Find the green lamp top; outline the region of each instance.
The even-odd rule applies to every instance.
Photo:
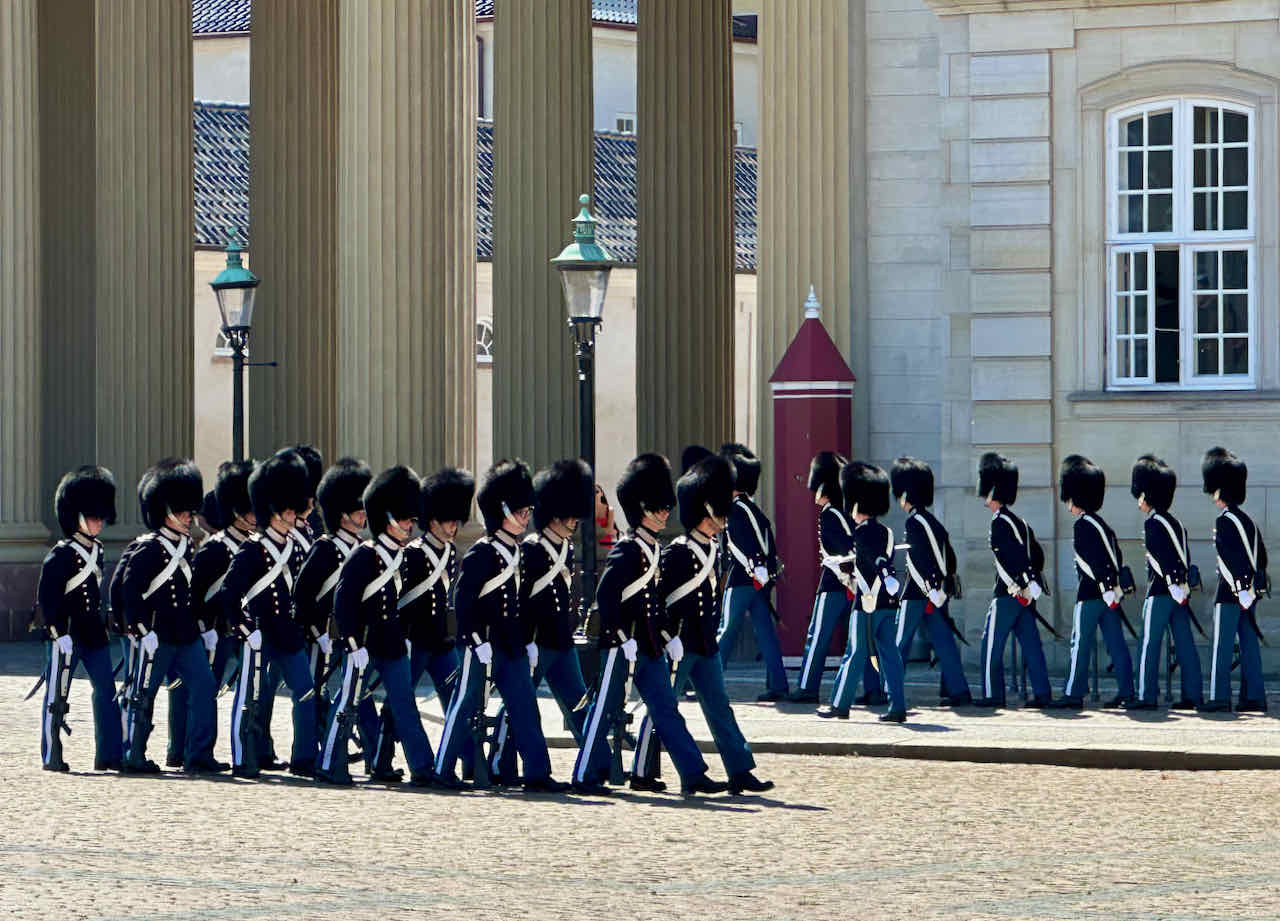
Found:
[[[227,258],[226,267],[212,280],[211,285],[215,290],[226,288],[250,288],[255,287],[260,283],[260,279],[247,269],[243,267],[241,257],[242,250],[237,233],[233,228],[228,228]]]
[[[598,222],[589,211],[590,198],[589,194],[582,194],[579,199],[581,210],[573,220],[574,228],[574,241],[565,247],[560,254],[552,259],[551,263],[561,268],[585,264],[594,264],[602,267],[613,264],[613,260],[609,253],[596,242],[595,231]]]

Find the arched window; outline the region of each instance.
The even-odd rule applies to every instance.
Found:
[[[491,317],[479,317],[476,322],[476,359],[478,364],[492,364],[493,356],[493,329]]]
[[[1158,99],[1111,110],[1107,122],[1107,293],[1107,377],[1111,389],[1241,389],[1254,387],[1258,360],[1256,308],[1256,251],[1255,112],[1251,107],[1224,100],[1181,97]]]

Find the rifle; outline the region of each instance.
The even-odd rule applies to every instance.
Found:
[[[488,737],[488,728],[487,705],[492,677],[492,665],[485,665],[485,672],[480,699],[471,716],[470,725],[474,747],[473,770],[473,781],[475,788],[488,789],[492,784],[485,744]],[[472,639],[477,647],[483,644],[478,633],[472,633]],[[459,688],[457,693],[466,693],[466,688]]]
[[[300,698],[300,702],[308,700],[315,696],[324,701],[323,689],[327,687],[329,681],[338,668],[340,660],[332,656],[328,656],[323,660],[325,667],[323,672],[319,677],[314,679],[313,686]]]
[[[1139,637],[1121,605],[1117,605],[1116,610],[1118,615],[1124,626],[1136,641]]]
[[[1270,648],[1270,644],[1262,632],[1256,618],[1256,603],[1245,615],[1248,620],[1250,625],[1257,636],[1262,646]]]
[[[1053,627],[1041,613],[1032,604],[1030,608],[1036,619],[1042,625],[1059,641],[1064,641],[1064,639]]]

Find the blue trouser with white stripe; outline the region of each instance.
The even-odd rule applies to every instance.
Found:
[[[647,708],[646,720],[651,722],[660,740],[667,750],[682,781],[687,783],[706,773],[707,766],[683,718],[678,712],[675,693],[672,686],[669,663],[665,656],[653,657],[640,653],[636,659],[634,684]]]
[[[755,768],[755,762],[749,746],[736,721],[725,687],[723,668],[718,654],[708,656],[686,653],[676,669],[673,684],[677,702],[679,693],[691,684],[697,694],[700,706],[727,773],[730,777]],[[647,714],[640,726],[632,774],[638,777],[652,777],[658,774],[659,751],[653,720]]]
[[[265,669],[274,669],[291,692],[292,700],[293,743],[290,762],[293,767],[313,769],[317,758],[316,703],[314,695],[307,697],[308,692],[313,690],[314,682],[308,658],[302,648],[288,653],[279,651],[264,641],[260,651]],[[262,697],[258,700],[257,725],[249,728],[260,745],[255,754],[259,760],[269,754],[270,711],[266,706],[267,699],[274,696],[269,670],[261,691]],[[234,764],[245,766],[244,730],[242,726],[240,745],[233,745]],[[242,680],[237,687],[235,715],[239,716],[243,707],[244,695],[241,690],[249,685]],[[246,663],[250,657],[246,650]]]
[[[186,733],[187,703],[188,690],[184,681],[179,686],[169,692],[169,723],[168,760],[174,762],[181,761]],[[224,636],[219,638],[211,665],[211,670],[215,685],[215,698],[224,678],[228,662],[237,655],[240,642],[232,638]],[[167,678],[171,681],[177,676],[172,672]],[[215,746],[217,735],[217,728],[215,723]]]
[[[722,665],[727,667],[745,617],[749,617],[756,642],[766,670],[766,688],[771,691],[785,694],[788,690],[788,681],[783,663],[777,627],[763,591],[755,589],[753,585],[743,584],[726,589],[723,602],[721,622],[717,640]]]
[[[846,711],[853,702],[860,672],[864,670],[870,654],[870,637],[875,637],[880,672],[887,687],[891,710],[902,711],[906,710],[903,661],[897,649],[896,609],[878,609],[868,614],[855,605],[850,614],[847,647],[837,674],[831,707]],[[877,680],[867,691],[872,693],[880,688]]]
[[[929,604],[926,600],[905,600],[900,603],[897,618],[897,647],[904,664],[917,630],[922,623],[927,631],[929,642],[935,653],[941,673],[943,690],[952,699],[970,697],[970,691],[963,669],[958,643],[948,621],[948,602],[944,602],[942,608],[925,611]]]
[[[587,714],[586,709],[573,710],[587,693],[576,649],[571,647],[567,650],[540,648],[538,664],[530,680],[535,692],[544,678],[565,719],[578,745],[583,743],[583,727]],[[491,755],[491,771],[505,778],[512,779],[516,776],[516,747],[510,744],[510,724],[505,704],[499,711],[494,750]]]
[[[181,678],[187,689],[187,718],[183,762],[188,765],[210,759],[216,731],[216,714],[214,681],[203,642],[198,639],[182,646],[161,642],[153,658],[139,654],[137,682],[138,705],[129,707],[128,761],[136,766],[146,761],[146,747],[152,727],[152,716],[155,697],[161,685],[172,672]]]
[[[412,775],[428,775],[433,767],[434,755],[422,724],[414,691],[415,682],[411,680],[410,658],[407,654],[391,659],[371,658],[371,664],[381,677],[385,695],[384,714],[389,711],[390,719],[382,721],[382,732],[386,737],[385,744],[391,749],[394,745],[393,739],[401,741]],[[379,738],[379,748],[385,741]]]
[[[1069,669],[1064,689],[1064,696],[1074,699],[1082,699],[1088,687],[1088,671],[1093,652],[1097,629],[1101,629],[1108,653],[1113,665],[1120,698],[1131,699],[1134,695],[1133,664],[1125,641],[1119,611],[1110,608],[1102,599],[1077,601],[1074,608],[1070,653]]]
[[[61,761],[61,741],[54,716],[65,718],[65,711],[55,715],[49,708],[53,706],[62,712],[60,704],[65,704],[76,659],[82,664],[91,682],[95,730],[95,761],[107,763],[119,762],[123,755],[122,728],[120,710],[115,698],[116,694],[110,646],[92,649],[77,647],[71,660],[61,656],[56,645],[51,644],[42,723],[42,760],[46,765]]]
[[[447,714],[458,679],[460,658],[456,649],[452,647],[441,653],[414,650],[409,657],[409,686],[415,697],[418,684],[424,674],[429,674],[443,710]],[[394,754],[394,744],[401,741],[396,729],[395,717],[388,698],[383,707],[381,714],[382,723],[378,739],[376,766],[381,769],[390,769]],[[467,735],[461,755],[465,770],[470,768],[474,750],[473,740]]]
[[[609,733],[617,721],[626,702],[623,695],[631,665],[625,658],[619,646],[600,651],[599,688],[584,718],[583,741],[575,762],[572,781],[578,784],[595,785],[601,783],[609,776],[611,759]]]
[[[1231,668],[1235,641],[1239,642],[1241,677],[1239,692],[1241,700],[1255,701],[1265,699],[1259,639],[1248,618],[1238,604],[1215,604],[1210,691],[1211,701],[1231,701]]]
[[[372,698],[366,695],[368,670],[357,669],[348,651],[342,670],[342,685],[331,706],[326,729],[320,747],[317,771],[330,781],[344,782],[350,779],[348,764],[348,743],[355,726],[359,723],[363,738],[371,740],[377,737],[378,717]],[[307,681],[311,681],[309,668]],[[366,755],[366,763],[370,756]]]
[[[1051,695],[1046,663],[1033,606],[1022,606],[1013,596],[1004,595],[993,599],[989,607],[982,637],[981,666],[983,685],[983,697],[1004,705],[1006,699],[1003,658],[1005,646],[1010,633],[1014,634],[1021,649],[1035,698],[1048,699]]]
[[[1182,699],[1199,705],[1204,698],[1200,663],[1194,640],[1189,612],[1186,605],[1179,605],[1169,595],[1156,595],[1145,598],[1143,609],[1143,635],[1139,650],[1138,683],[1137,698],[1145,703],[1153,704],[1157,702],[1159,689],[1159,671],[1165,629],[1169,630],[1173,637],[1181,680]]]
[[[799,689],[817,694],[820,688],[825,661],[836,626],[847,616],[851,603],[846,592],[842,590],[820,593],[816,596],[807,635],[798,684]]]

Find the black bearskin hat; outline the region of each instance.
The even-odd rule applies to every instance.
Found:
[[[192,461],[170,457],[157,462],[144,476],[139,488],[141,503],[144,508],[144,521],[153,529],[161,527],[169,513],[198,512],[202,506],[204,490],[200,471]]]
[[[553,519],[583,519],[591,517],[594,510],[594,478],[590,467],[582,459],[565,459],[556,462],[536,474],[533,480],[534,510],[533,515],[535,526],[539,529],[546,528]]]
[[[503,459],[494,464],[484,475],[477,494],[477,502],[487,532],[494,533],[499,529],[508,512],[512,513],[533,505],[533,485],[530,469],[526,463],[518,459]]]
[[[761,469],[761,462],[747,446],[734,442],[727,442],[720,447],[720,454],[730,460],[734,467],[735,473],[735,489],[753,496],[758,486]]]
[[[376,536],[385,532],[391,519],[397,520],[416,519],[419,513],[421,481],[413,470],[400,464],[380,472],[365,488],[362,499],[371,533]]]
[[[1238,505],[1244,502],[1246,497],[1247,467],[1236,455],[1221,447],[1213,447],[1205,454],[1202,464],[1203,492],[1230,505]]]
[[[697,463],[712,454],[710,450],[704,446],[696,444],[685,447],[681,455],[681,468],[682,474],[686,472]]]
[[[811,461],[807,488],[811,491],[822,490],[822,494],[837,509],[842,508],[842,492],[840,486],[840,470],[847,462],[843,456],[834,451],[821,451]]]
[[[734,486],[734,472],[732,462],[722,455],[713,455],[702,459],[680,477],[676,484],[680,521],[685,531],[694,530],[706,517],[727,518],[732,505]]]
[[[159,528],[163,521],[155,522],[151,518],[145,497],[149,494],[149,482],[154,473],[153,468],[148,468],[141,476],[137,485],[137,493],[141,520],[146,528],[153,530]]]
[[[361,510],[363,492],[373,478],[372,471],[364,461],[350,457],[342,457],[330,467],[321,479],[317,488],[317,502],[320,508],[325,529],[330,534],[336,533],[340,527],[342,515]]]
[[[234,523],[235,519],[252,511],[253,507],[249,493],[248,483],[256,465],[250,460],[243,461],[225,461],[219,465],[214,493],[216,497],[217,517],[216,527],[224,528]],[[206,515],[206,519],[212,524],[216,523]]]
[[[113,524],[116,519],[115,499],[116,487],[113,475],[107,468],[93,465],[84,465],[65,475],[58,484],[55,495],[55,514],[59,525],[65,536],[69,537],[79,531],[79,517],[101,519],[107,524]]]
[[[199,515],[203,519],[203,523],[210,532],[219,531],[226,527],[227,522],[224,521],[218,506],[215,490],[209,490],[204,495]]]
[[[915,508],[927,508],[933,504],[934,490],[934,477],[932,469],[926,462],[916,458],[903,456],[893,462],[890,472],[890,477],[893,496],[897,499],[905,495],[907,502]]]
[[[324,471],[322,454],[310,444],[299,444],[290,449],[301,458],[306,467],[307,473],[307,495],[308,499],[316,497],[320,480]]]
[[[1065,457],[1060,468],[1059,487],[1059,497],[1062,502],[1069,502],[1089,513],[1097,512],[1102,506],[1104,500],[1105,484],[1105,473],[1088,459],[1080,455],[1073,454]]]
[[[308,476],[306,466],[300,455],[292,449],[282,449],[257,466],[248,479],[247,485],[258,529],[265,531],[274,515],[290,509],[300,515],[306,513],[309,497]]]
[[[1143,498],[1149,506],[1159,511],[1167,511],[1172,503],[1177,483],[1176,473],[1162,460],[1148,454],[1139,457],[1132,468],[1131,477],[1131,493],[1135,499]]]
[[[425,529],[431,520],[443,522],[454,521],[464,523],[469,519],[475,491],[475,478],[468,470],[446,467],[425,478],[422,485],[419,523]]]
[[[978,495],[985,499],[991,498],[1005,505],[1011,505],[1016,501],[1018,484],[1018,469],[1015,463],[995,452],[987,452],[980,458],[978,468]]]
[[[669,510],[675,505],[675,494],[672,482],[670,464],[664,456],[653,453],[644,453],[633,459],[626,468],[616,487],[617,500],[631,528],[639,527],[646,512]]]
[[[882,468],[860,461],[851,461],[842,468],[840,474],[840,483],[844,499],[844,509],[850,516],[856,512],[874,517],[887,513],[889,509],[890,484],[888,475]]]

